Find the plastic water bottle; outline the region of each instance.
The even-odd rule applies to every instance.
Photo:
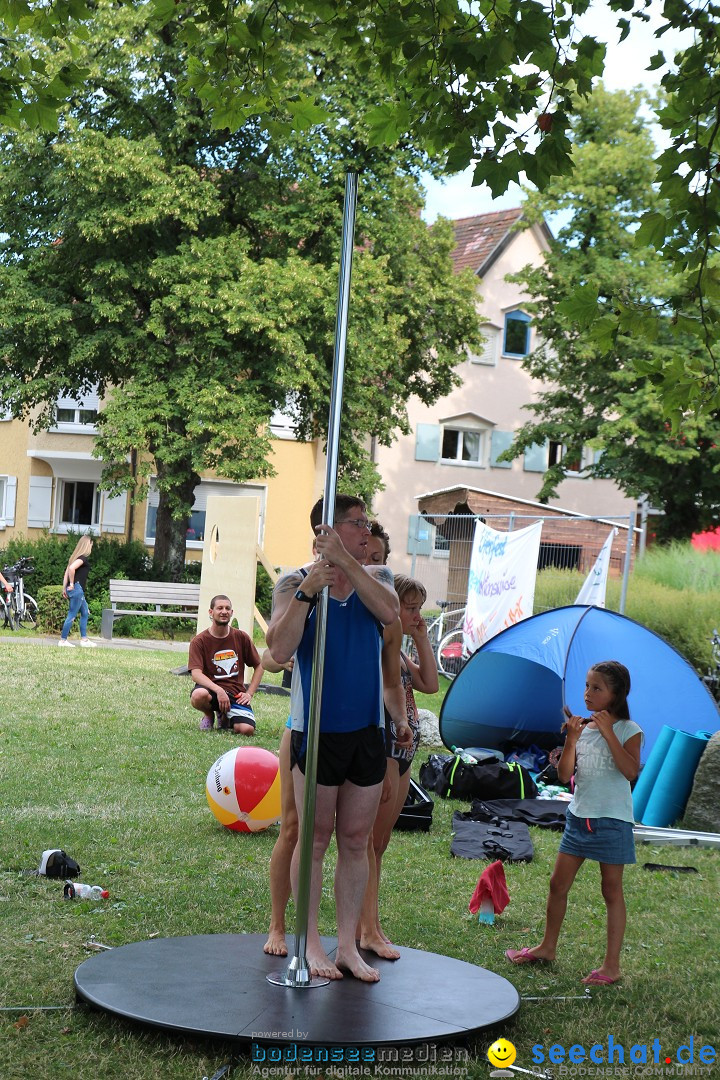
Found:
[[[81,883],[75,883],[69,880],[65,882],[64,893],[65,899],[90,899],[97,900],[109,898],[109,891],[98,885],[92,885]]]
[[[459,748],[455,746],[451,746],[451,751],[460,758],[463,763],[470,766],[478,764],[477,759],[472,755],[464,751],[463,748]]]
[[[493,899],[486,897],[482,899],[478,913],[478,923],[493,925],[495,921],[495,913]]]

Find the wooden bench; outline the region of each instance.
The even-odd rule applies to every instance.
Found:
[[[112,639],[113,634],[113,624],[115,619],[127,615],[197,619],[200,593],[200,585],[196,584],[110,579],[109,586],[111,608],[103,609],[101,627],[102,638]],[[141,607],[137,605],[154,605],[154,610]]]

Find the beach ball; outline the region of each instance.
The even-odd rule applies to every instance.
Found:
[[[258,747],[238,747],[229,751],[216,760],[208,772],[206,784],[206,797],[212,813],[226,827],[234,831],[249,832],[262,831],[280,820],[281,812],[279,764],[277,757],[269,751]]]

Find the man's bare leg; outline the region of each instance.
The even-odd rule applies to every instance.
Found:
[[[369,875],[363,903],[360,924],[360,947],[373,952],[382,958],[396,960],[401,954],[394,948],[382,930],[379,917],[379,892],[382,856],[388,844],[398,813],[397,806],[400,785],[406,788],[409,784],[409,771],[407,782],[405,776],[400,777],[398,763],[392,759],[387,760],[386,784],[388,785],[388,798],[379,804],[368,848]],[[401,806],[406,799],[403,794]]]
[[[291,730],[286,728],[283,733],[279,749],[279,761],[281,792],[281,818],[280,831],[272,852],[270,863],[271,918],[267,940],[264,946],[265,953],[281,956],[287,956],[285,913],[291,893],[290,872],[292,857],[298,839],[298,819],[295,801],[293,781],[290,768],[290,752]]]
[[[306,960],[312,975],[335,979],[343,978],[342,973],[326,954],[319,935],[318,918],[322,887],[323,860],[334,828],[338,788],[321,785],[316,785],[315,816],[308,912]],[[305,777],[297,766],[291,769],[300,830],[302,825],[302,811],[305,783]],[[292,890],[297,902],[300,854],[300,845],[298,842],[293,853],[291,868]]]
[[[338,968],[345,969],[362,981],[374,982],[380,980],[379,972],[365,963],[358,951],[355,937],[368,879],[367,847],[369,834],[375,819],[382,789],[382,783],[363,788],[346,780],[337,791],[335,831],[338,851],[335,878],[335,887],[338,945],[336,963]]]

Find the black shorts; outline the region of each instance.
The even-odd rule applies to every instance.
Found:
[[[256,729],[256,722],[252,713],[252,709],[246,714],[242,706],[243,714],[235,718],[228,717],[225,723],[226,714],[221,713],[216,692],[203,687],[198,684],[194,684],[191,694],[198,689],[202,689],[210,695],[210,708],[219,714],[220,720],[219,726],[232,728],[235,723],[243,723]],[[236,705],[237,699],[229,694],[230,706]]]
[[[319,785],[334,787],[349,781],[357,786],[366,787],[381,783],[385,777],[386,765],[385,740],[383,730],[373,725],[351,732],[340,732],[320,733],[319,737],[316,780]],[[291,769],[297,765],[301,772],[305,773],[306,754],[304,746],[305,734],[299,731],[291,731]]]

